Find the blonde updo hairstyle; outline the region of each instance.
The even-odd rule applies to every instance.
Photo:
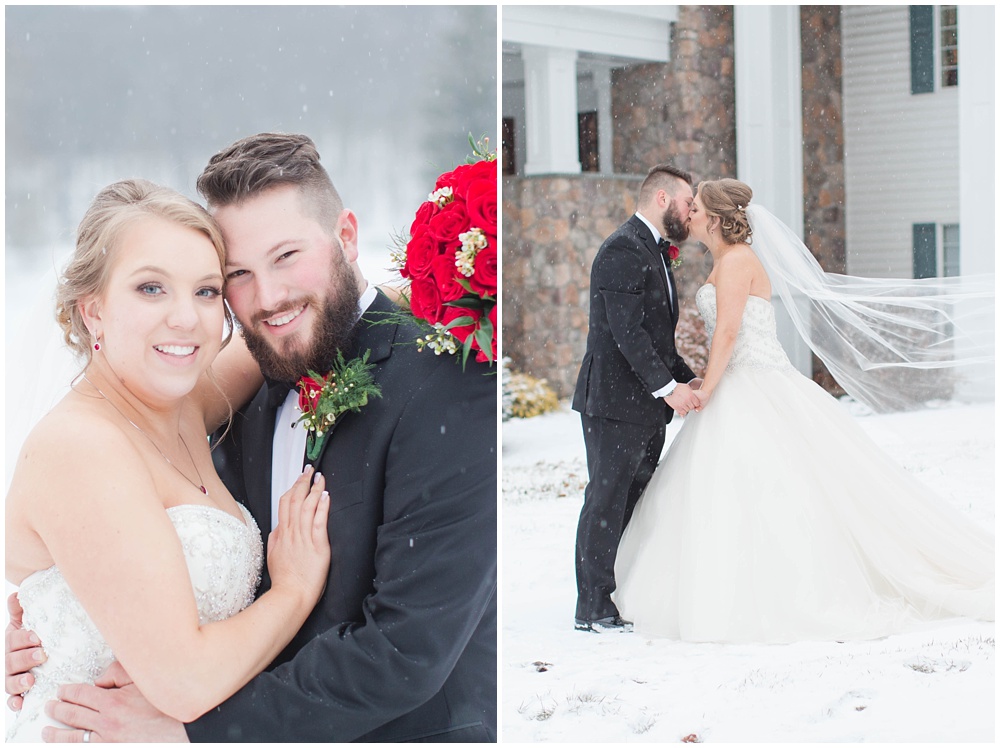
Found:
[[[753,193],[750,187],[744,183],[732,178],[725,178],[718,180],[701,182],[698,187],[698,194],[708,216],[717,218],[722,240],[728,244],[745,243],[752,244],[752,230],[749,224],[745,210],[751,201]]]
[[[200,232],[212,242],[222,269],[225,265],[225,249],[221,231],[206,210],[174,190],[139,179],[128,179],[111,184],[98,193],[78,227],[75,251],[58,284],[56,298],[56,319],[63,331],[65,342],[75,354],[89,364],[92,354],[92,338],[83,318],[81,307],[87,299],[104,293],[115,259],[122,250],[121,238],[126,229],[138,221],[150,217],[157,217]],[[224,311],[227,329],[226,344],[232,336],[233,322],[227,305]]]

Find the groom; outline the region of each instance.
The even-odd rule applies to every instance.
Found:
[[[239,414],[215,451],[216,464],[231,493],[244,499],[266,536],[276,521],[276,500],[303,468],[306,437],[298,418],[296,382],[310,368],[328,367],[342,350],[348,360],[369,351],[381,397],[338,419],[313,463],[325,476],[331,500],[329,523],[332,557],[326,591],[307,621],[277,661],[224,703],[187,726],[154,712],[133,686],[108,691],[92,686],[63,686],[50,715],[81,730],[62,731],[58,738],[78,742],[85,737],[108,741],[491,742],[496,740],[496,380],[481,363],[458,364],[453,358],[416,350],[417,326],[388,317],[397,307],[364,279],[358,266],[358,223],[353,212],[344,208],[309,137],[263,133],[240,141],[213,157],[197,182],[227,241],[227,299],[268,382]],[[260,592],[270,588],[266,570]]]
[[[682,416],[699,405],[692,389],[701,383],[675,350],[674,332],[678,316],[678,298],[664,237],[682,242],[688,235],[687,220],[693,196],[691,175],[668,164],[653,166],[641,186],[637,211],[603,243],[592,265],[590,319],[587,346],[571,406],[581,413],[589,476],[578,526],[576,547],[577,603],[574,628],[582,631],[627,630],[631,624],[623,620],[610,596],[615,589],[614,568],[619,542],[638,499],[653,473],[665,440],[665,427],[675,411]]]

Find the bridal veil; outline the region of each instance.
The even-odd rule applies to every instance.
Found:
[[[994,275],[917,279],[862,278],[825,272],[796,234],[765,208],[752,204],[745,209],[753,232],[752,247],[770,278],[773,294],[779,296],[797,331],[847,393],[878,412],[912,409],[930,400],[951,400],[964,384],[988,382],[991,392],[994,372]]]

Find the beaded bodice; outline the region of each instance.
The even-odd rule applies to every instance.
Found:
[[[727,372],[742,369],[794,369],[778,339],[774,308],[770,301],[757,296],[750,295],[747,300],[733,352],[727,367]],[[707,333],[710,341],[716,327],[717,317],[716,290],[713,284],[704,284],[696,294],[696,304],[705,323]]]
[[[23,625],[38,634],[48,658],[46,662],[32,670],[36,682],[26,696],[24,706],[7,739],[40,740],[41,722],[50,723],[42,712],[45,702],[54,698],[60,684],[93,682],[113,661],[114,655],[57,568],[53,567],[34,573],[22,582],[17,594],[24,611]],[[246,508],[240,505],[244,522],[222,510],[201,505],[180,505],[166,510],[182,544],[202,624],[231,617],[251,603],[260,580],[263,554],[260,531]]]

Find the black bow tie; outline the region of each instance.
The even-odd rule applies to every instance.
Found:
[[[268,389],[267,396],[268,407],[277,408],[286,400],[288,394],[295,385],[287,382],[280,382],[268,379],[266,380]]]

